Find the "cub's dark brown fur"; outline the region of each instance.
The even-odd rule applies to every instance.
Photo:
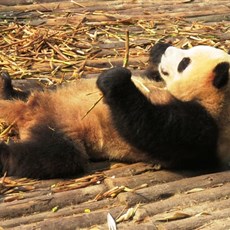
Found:
[[[126,142],[118,133],[113,125],[108,107],[102,99],[97,105],[87,116],[86,114],[90,109],[101,96],[101,93],[96,86],[95,79],[84,79],[53,91],[41,92],[34,92],[25,100],[16,99],[12,100],[0,100],[0,119],[10,124],[14,123],[17,127],[19,131],[20,138],[19,142],[7,145],[3,142],[0,147],[0,152],[2,172],[7,171],[7,174],[22,177],[45,178],[64,177],[76,175],[86,169],[89,160],[110,159],[132,162],[149,160],[148,156]],[[161,97],[152,96],[159,103],[170,100],[167,92],[163,93],[160,88]],[[13,95],[17,98],[17,94]]]
[[[87,169],[89,160],[110,159],[132,162],[150,160],[149,156],[131,145],[120,136],[113,124],[108,106],[101,100],[93,110],[87,115],[86,115],[90,109],[98,100],[102,95],[96,84],[96,79],[79,80],[67,86],[60,87],[56,90],[43,92],[26,92],[13,88],[9,73],[3,72],[0,79],[0,119],[9,124],[14,124],[19,129],[20,140],[14,143],[10,142],[7,146],[3,141],[0,145],[0,168],[2,173],[7,172],[7,175],[11,175],[21,177],[44,178],[67,177],[76,175]],[[171,96],[166,92],[161,91],[160,97],[156,94],[152,94],[152,99],[158,103],[163,103],[170,100]],[[137,78],[136,84],[143,90],[146,95],[150,94],[141,83],[143,79]],[[153,86],[151,81],[146,80],[146,86],[151,88],[151,91],[159,90]],[[160,56],[166,50],[158,46],[157,51]],[[157,65],[156,61],[152,58],[149,64],[152,66]],[[155,78],[153,72],[151,78]]]

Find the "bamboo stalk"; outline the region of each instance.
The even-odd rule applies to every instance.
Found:
[[[125,50],[125,57],[124,58],[123,67],[127,67],[128,66],[129,58],[129,30],[126,30],[126,35]]]
[[[82,120],[93,110],[98,103],[102,100],[104,96],[102,95],[90,108],[86,113],[81,119]]]

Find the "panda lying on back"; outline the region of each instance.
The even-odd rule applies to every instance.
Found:
[[[80,80],[70,86],[47,92],[34,92],[25,99],[28,94],[19,93],[12,88],[10,79],[5,75],[2,79],[2,88],[0,94],[5,100],[0,100],[0,118],[10,124],[14,123],[18,128],[20,136],[20,141],[8,145],[2,142],[0,146],[0,165],[2,169],[2,173],[6,172],[10,176],[38,178],[50,178],[75,176],[87,169],[88,160],[110,159],[129,162],[148,161],[160,163],[163,167],[188,169],[203,168],[215,169],[220,161],[219,152],[223,156],[229,156],[229,131],[226,125],[229,120],[227,116],[229,93],[228,79],[229,75],[230,58],[228,54],[221,50],[205,46],[198,46],[187,50],[183,50],[163,44],[157,44],[151,52],[150,63],[148,78],[132,78],[129,70],[119,67],[108,70],[101,74],[95,85],[95,80]],[[165,82],[166,88],[156,88],[150,75],[155,71],[154,66],[159,59],[159,75]],[[105,98],[88,114],[89,109],[101,96],[101,91]]]

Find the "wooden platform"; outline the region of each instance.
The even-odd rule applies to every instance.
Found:
[[[107,220],[108,212],[116,219],[131,208],[137,209],[126,216],[128,220],[123,219],[117,225],[117,229],[226,229],[230,229],[230,201],[229,197],[230,193],[230,172],[223,172],[212,174],[206,174],[198,176],[193,172],[172,172],[160,170],[156,171],[153,166],[142,163],[130,165],[125,165],[99,173],[77,179],[62,181],[57,180],[30,182],[32,181],[17,182],[11,190],[2,194],[1,199],[0,210],[1,226],[5,229],[93,229],[108,229]]]
[[[0,0],[0,68],[8,71],[18,85],[26,87],[33,83],[33,87],[51,85],[81,77],[94,77],[103,70],[115,65],[123,65],[127,58],[126,44],[129,44],[128,67],[135,73],[142,73],[147,64],[149,48],[158,41],[170,41],[178,47],[188,47],[200,44],[207,44],[228,50],[230,46],[230,5],[229,0],[211,1],[192,0],[154,1],[143,0],[87,1],[82,0],[64,1],[40,0],[34,1],[18,0],[12,1]],[[202,172],[172,172],[159,169],[155,166],[144,163],[139,163],[130,165],[118,164],[109,165],[107,161],[92,165],[92,171],[82,177],[66,180],[33,181],[28,179],[20,179],[5,177],[0,180],[0,229],[108,229],[108,213],[115,220],[117,229],[192,229],[230,229],[230,171],[209,174]],[[113,222],[110,217],[110,230]],[[127,42],[127,30],[129,33]]]

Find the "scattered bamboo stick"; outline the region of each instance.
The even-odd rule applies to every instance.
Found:
[[[104,96],[103,95],[101,96],[100,97],[91,107],[81,119],[82,120],[93,110],[98,103],[102,100]]]
[[[101,12],[95,12],[90,15],[76,16],[71,17],[61,16],[54,19],[50,17],[46,24],[38,26],[24,25],[16,22],[0,24],[0,35],[2,38],[0,42],[0,48],[1,52],[0,61],[1,68],[8,71],[10,75],[16,78],[24,78],[32,75],[35,77],[51,76],[55,78],[64,76],[68,79],[75,74],[77,69],[81,70],[84,65],[84,71],[80,71],[78,75],[93,73],[98,72],[104,68],[100,60],[94,68],[85,68],[84,64],[86,61],[97,60],[98,57],[107,58],[108,65],[112,58],[123,58],[123,67],[130,65],[130,58],[134,58],[146,55],[150,46],[160,40],[163,41],[171,41],[173,45],[180,47],[191,47],[195,45],[205,44],[228,50],[228,40],[219,41],[223,35],[223,31],[228,31],[228,25],[223,23],[219,23],[207,25],[197,22],[190,23],[182,19],[172,18],[166,18],[159,20],[136,19],[132,18],[124,19],[118,15],[104,14]],[[49,69],[37,67],[37,65],[45,65],[51,61],[52,68]],[[136,67],[140,69],[144,69],[146,63],[142,63]],[[49,17],[48,15],[39,14],[40,18]],[[52,28],[48,22],[53,20]],[[125,49],[121,46],[125,40]],[[130,41],[132,41],[132,49],[130,49]],[[99,52],[96,56],[90,55]],[[84,6],[79,5],[79,7],[84,8]],[[65,24],[61,23],[65,20]],[[126,31],[125,36],[123,31]],[[71,22],[76,21],[76,23]]]
[[[123,64],[123,67],[127,67],[128,66],[129,58],[129,30],[126,30],[126,35],[125,50],[125,56]]]
[[[15,121],[13,122],[8,126],[7,127],[7,128],[3,130],[0,134],[0,138],[3,138],[8,135],[8,134],[14,125],[15,123]]]

